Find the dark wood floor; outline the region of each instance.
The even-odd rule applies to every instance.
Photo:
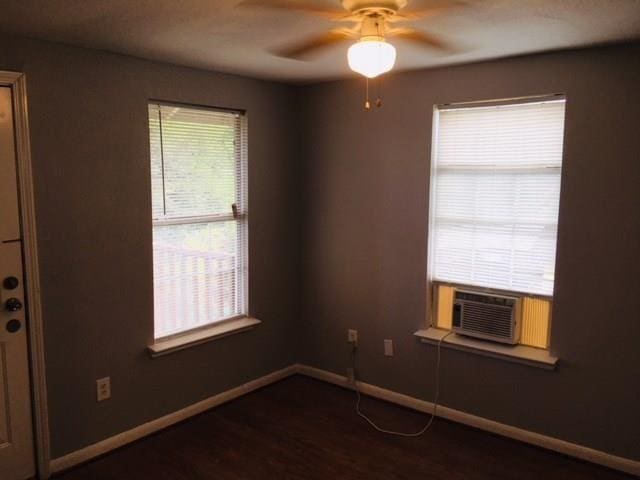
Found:
[[[58,477],[65,480],[153,480],[320,479],[426,479],[432,480],[529,479],[588,479],[617,480],[629,477],[619,473],[440,419],[435,421],[430,431],[418,438],[398,438],[376,432],[354,413],[354,392],[296,375],[146,438]],[[362,408],[386,427],[410,431],[423,425],[427,417],[418,413],[364,396]]]

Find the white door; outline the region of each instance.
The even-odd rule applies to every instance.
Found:
[[[15,145],[12,107],[11,88],[0,87],[0,480],[23,480],[33,476],[35,472],[31,410],[26,319],[24,304],[25,295],[22,262],[22,246],[20,226],[16,171]]]

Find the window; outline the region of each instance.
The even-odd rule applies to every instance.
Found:
[[[522,296],[522,317],[521,344],[547,348],[550,328],[550,309],[553,293],[564,124],[565,99],[561,97],[515,103],[473,104],[437,107],[434,113],[434,144],[431,179],[429,271],[432,305],[436,326],[449,329],[451,325],[451,304],[455,286],[474,287],[498,292],[514,292]]]
[[[154,331],[155,339],[165,337],[247,314],[247,131],[246,118],[241,112],[225,111],[197,107],[152,103],[149,107],[153,233]]]

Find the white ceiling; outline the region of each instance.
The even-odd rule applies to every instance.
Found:
[[[302,82],[338,78],[353,74],[347,68],[346,53],[348,43],[329,48],[307,62],[280,58],[270,53],[268,49],[289,44],[324,31],[335,25],[327,19],[297,12],[236,7],[240,0],[0,0],[0,32],[95,48],[183,65],[273,79]],[[466,62],[555,49],[577,47],[640,38],[640,0],[465,0],[466,6],[455,8],[437,17],[413,22],[411,27],[440,35],[458,48],[458,53],[447,55],[392,39],[398,51],[397,68],[403,70]],[[409,0],[408,10],[448,3],[444,0]],[[340,0],[312,0],[313,4],[340,8]],[[310,1],[300,0],[303,5]]]

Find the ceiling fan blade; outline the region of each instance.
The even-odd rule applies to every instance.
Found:
[[[296,44],[272,50],[274,54],[283,57],[297,59],[303,59],[317,52],[322,49],[333,45],[353,38],[358,36],[348,29],[335,29],[325,33],[309,38]]]
[[[396,29],[391,29],[387,32],[387,36],[395,37],[435,49],[451,53],[455,50],[449,43],[433,35],[415,30],[410,28],[394,28]]]
[[[351,14],[347,13],[347,14],[336,15],[335,17],[332,17],[333,20],[343,22],[356,22],[360,24],[364,18],[360,15]]]
[[[332,19],[338,19],[345,16],[347,13],[345,10],[335,9],[328,6],[326,2],[309,0],[304,1],[286,0],[243,0],[236,5],[238,7],[260,8],[284,10],[302,12],[325,17]]]
[[[391,23],[420,20],[434,17],[455,9],[466,5],[464,2],[455,0],[450,2],[445,5],[437,6],[414,10],[402,10],[398,13],[390,17],[387,21]]]

